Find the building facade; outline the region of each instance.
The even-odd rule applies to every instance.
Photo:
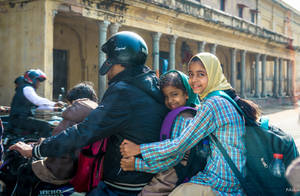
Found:
[[[178,69],[186,72],[186,65],[191,55],[204,51],[214,53],[220,60],[225,74],[232,85],[242,97],[247,97],[261,104],[271,104],[292,103],[296,101],[300,95],[300,13],[279,0],[184,0],[54,0],[0,0],[0,60],[0,71],[2,75],[0,79],[0,99],[1,105],[9,105],[14,93],[14,79],[30,68],[40,68],[47,74],[48,78],[38,93],[49,98],[57,98],[60,87],[70,88],[80,81],[92,81],[101,98],[107,85],[106,76],[99,76],[98,69],[106,58],[104,53],[99,49],[109,36],[119,31],[133,31],[141,35],[148,45],[149,53],[147,64],[159,74],[168,69]]]

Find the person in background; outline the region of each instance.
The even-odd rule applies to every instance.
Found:
[[[15,86],[15,90],[17,90],[18,87],[24,84],[24,76],[22,75],[18,77],[17,77],[14,82]]]
[[[74,175],[76,171],[77,160],[79,152],[75,152],[61,157],[47,157],[41,160],[33,161],[32,164],[26,164],[22,165],[19,169],[19,173],[18,184],[15,188],[15,195],[29,195],[33,188],[39,181],[50,183],[50,184],[61,185],[68,183]],[[67,94],[66,99],[70,104],[62,114],[63,119],[56,128],[55,127],[52,133],[53,136],[58,134],[69,127],[84,120],[93,109],[97,108],[98,104],[97,103],[98,99],[92,84],[91,82],[81,82],[73,87]],[[42,142],[44,138],[41,138],[39,142]]]
[[[24,83],[24,76],[20,76],[16,78],[14,82],[15,86],[15,91],[16,91],[18,87]],[[5,115],[9,114],[11,109],[10,106],[0,106],[0,115]]]
[[[9,119],[9,127],[18,135],[22,135],[28,132],[32,133],[38,131],[41,136],[49,136],[51,133],[53,128],[50,124],[43,120],[33,118],[33,110],[37,109],[44,110],[56,111],[60,109],[63,105],[63,103],[53,102],[45,98],[43,98],[37,95],[36,91],[39,87],[41,82],[44,82],[47,78],[45,73],[38,69],[32,69],[25,72],[23,82],[20,77],[15,80],[16,87],[14,96],[11,105],[11,109]],[[16,127],[17,131],[15,129]]]
[[[24,76],[20,76],[16,78],[14,82],[15,86],[15,91],[17,90],[18,86],[22,85],[24,82]],[[0,106],[0,115],[5,115],[9,114],[10,110],[11,110],[10,106]]]

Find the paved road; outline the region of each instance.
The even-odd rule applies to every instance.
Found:
[[[298,106],[292,106],[294,107],[289,106],[283,107],[282,106],[281,111],[278,111],[278,108],[269,108],[265,111],[269,114],[263,115],[270,119],[270,123],[280,128],[290,134],[294,139],[296,144],[299,151],[300,153],[300,108],[298,103]]]

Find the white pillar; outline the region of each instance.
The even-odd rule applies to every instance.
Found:
[[[99,35],[98,52],[98,63],[99,69],[105,61],[106,59],[106,55],[101,49],[102,45],[106,42],[107,35],[107,31],[108,25],[111,23],[108,21],[102,21],[98,23]],[[98,92],[99,100],[101,100],[103,96],[106,89],[106,75],[103,76],[99,74],[98,83]]]
[[[175,56],[176,46],[176,42],[177,36],[175,35],[173,35],[169,37],[170,46],[169,61],[169,70],[175,69]]]
[[[157,73],[155,74],[159,75],[159,44],[160,38],[162,34],[163,33],[156,32],[154,33],[152,33],[153,49],[153,70]]]

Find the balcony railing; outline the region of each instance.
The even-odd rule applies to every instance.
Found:
[[[292,39],[286,36],[259,26],[255,24],[238,17],[229,14],[202,4],[194,0],[142,0],[144,1],[153,4],[157,5],[164,8],[174,10],[174,11],[194,16],[194,17],[213,23],[238,31],[256,36],[273,41],[277,43],[288,45],[292,43]]]

